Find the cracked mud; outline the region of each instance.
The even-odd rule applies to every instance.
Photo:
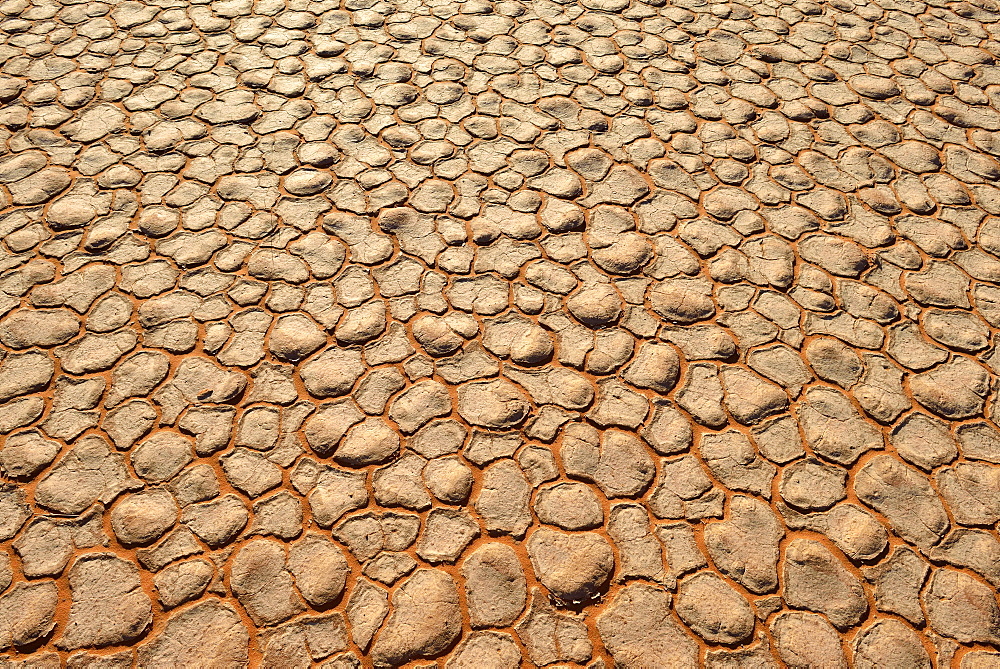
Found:
[[[0,663],[5,667],[488,667],[869,667],[985,669],[1000,666],[1000,402],[1000,8],[994,0],[758,0],[741,4],[692,0],[3,0],[0,9]]]

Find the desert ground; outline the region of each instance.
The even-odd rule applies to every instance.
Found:
[[[1000,402],[1000,6],[993,0],[757,0],[740,3],[699,0],[3,0],[0,13],[0,664],[5,668],[328,667],[683,669],[1000,667]]]

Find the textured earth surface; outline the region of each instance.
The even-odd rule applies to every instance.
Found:
[[[1000,403],[1000,65],[1000,7],[992,0],[762,0],[743,4],[685,0],[146,0],[5,0],[0,6],[0,658],[3,667],[529,667],[1000,667]]]

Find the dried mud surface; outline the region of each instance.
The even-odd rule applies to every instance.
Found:
[[[657,667],[1000,667],[1000,442],[997,389],[1000,366],[1000,7],[992,0],[764,0],[742,4],[688,0],[151,0],[147,1],[4,0],[0,7],[0,658],[3,667]]]

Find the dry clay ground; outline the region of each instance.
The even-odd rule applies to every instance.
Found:
[[[0,4],[0,470],[0,664],[6,667],[448,667],[949,667],[1000,667],[1000,439],[997,392],[1000,363],[1000,7],[992,0],[762,0],[743,4],[686,0],[152,0],[148,1],[7,0]]]

